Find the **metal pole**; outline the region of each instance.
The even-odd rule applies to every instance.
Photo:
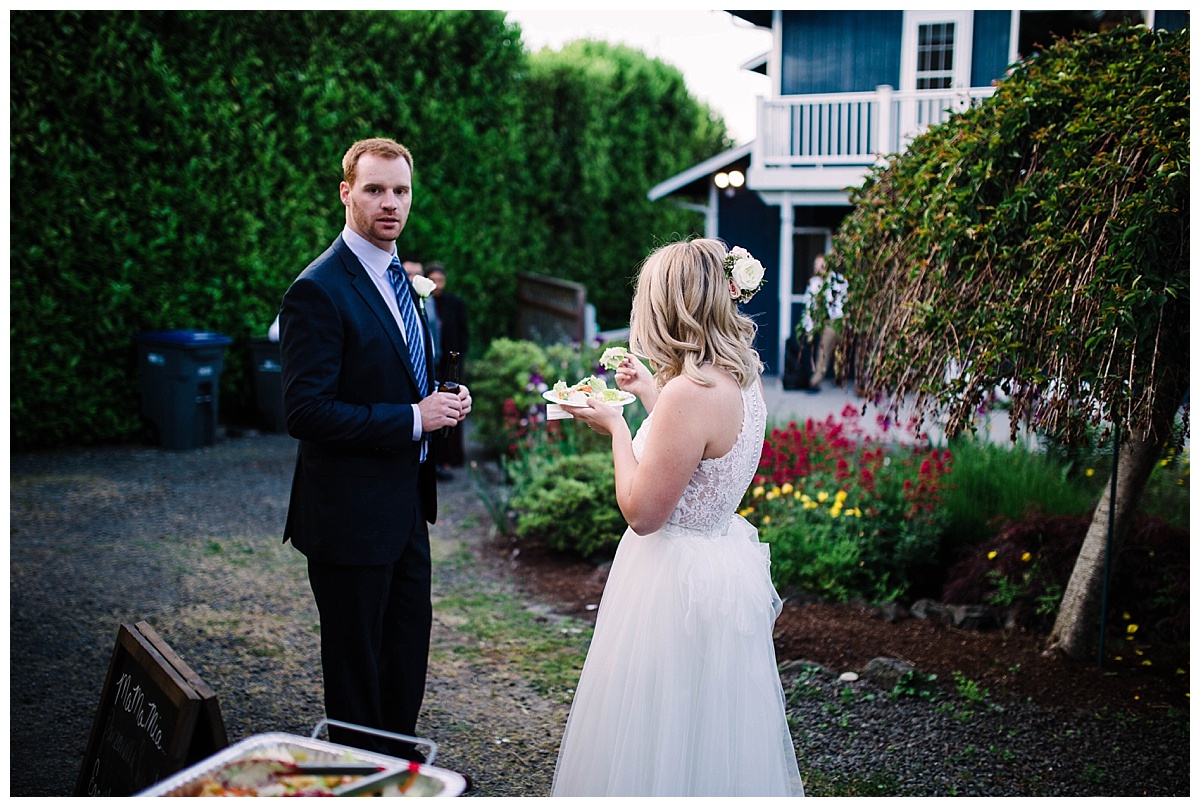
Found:
[[[1118,422],[1114,427],[1113,451],[1108,518],[1108,523],[1104,564],[1104,578],[1103,582],[1098,659],[1098,668],[1103,669],[1107,627],[1108,601],[1112,559],[1118,466],[1120,445],[1120,429]]]

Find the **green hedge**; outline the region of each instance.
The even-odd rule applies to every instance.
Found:
[[[14,447],[134,439],[140,430],[134,334],[148,330],[201,329],[233,336],[220,383],[223,418],[246,417],[255,409],[247,340],[264,334],[291,279],[337,235],[345,219],[337,194],[341,156],[352,141],[367,136],[393,136],[412,147],[416,161],[414,209],[400,248],[447,264],[452,289],[468,300],[475,345],[513,332],[517,314],[513,296],[518,271],[589,278],[599,300],[618,287],[605,312],[628,316],[628,278],[658,234],[696,228],[695,214],[675,212],[669,223],[575,219],[568,225],[545,216],[564,192],[581,210],[617,208],[674,172],[678,162],[703,160],[726,145],[723,127],[705,124],[651,136],[616,118],[605,129],[592,119],[584,139],[645,141],[670,158],[636,168],[619,198],[611,186],[572,189],[545,185],[535,168],[570,122],[543,124],[544,80],[532,76],[519,32],[497,11],[250,12],[15,12],[10,15],[11,321],[10,332],[11,434]],[[685,98],[672,123],[705,120],[705,108]],[[583,229],[594,238],[567,262],[562,245],[580,242]],[[614,167],[597,164],[574,173],[605,173]],[[603,149],[578,149],[578,160],[589,160]]]

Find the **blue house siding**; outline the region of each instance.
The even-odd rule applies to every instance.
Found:
[[[779,236],[781,221],[779,207],[765,204],[755,193],[741,192],[731,197],[719,196],[719,237],[731,247],[741,246],[748,250],[763,264],[767,285],[748,303],[742,306],[743,312],[752,317],[758,325],[756,347],[766,367],[765,374],[776,375],[781,371],[776,366],[779,340],[779,323],[778,298],[780,263]]]
[[[987,87],[995,80],[1004,77],[1009,65],[1009,57],[1011,33],[1011,11],[975,11],[973,19],[972,54],[971,87]]]
[[[885,11],[866,13],[859,11],[792,11],[782,12],[782,50],[781,95],[867,92],[882,84],[898,87],[900,80],[900,54],[903,25],[903,11]]]
[[[1190,26],[1190,15],[1189,11],[1180,9],[1155,11],[1154,26],[1157,29],[1161,29],[1169,31],[1175,31],[1182,30]]]

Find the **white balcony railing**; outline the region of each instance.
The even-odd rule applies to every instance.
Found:
[[[902,151],[911,139],[928,127],[945,121],[954,113],[964,109],[993,94],[994,88],[897,92],[885,85],[877,88],[876,92],[787,96],[769,100],[759,97],[758,102],[758,131],[752,151],[752,163],[760,169],[872,165],[887,155]]]

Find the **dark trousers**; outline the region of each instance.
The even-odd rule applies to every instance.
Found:
[[[321,653],[327,718],[413,736],[425,689],[432,617],[430,552],[427,526],[422,522],[399,560],[386,566],[344,566],[309,560],[309,577],[321,621]],[[392,743],[372,735],[330,727],[330,741],[396,756],[411,757],[412,745]]]

